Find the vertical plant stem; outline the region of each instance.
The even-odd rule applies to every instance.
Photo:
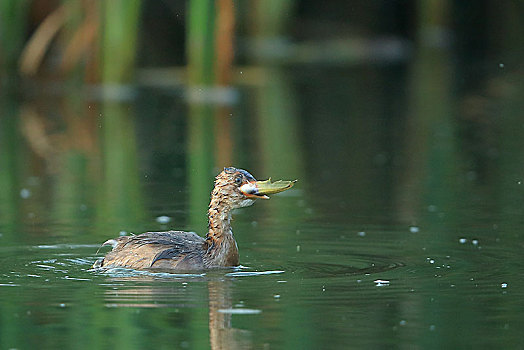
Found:
[[[214,84],[214,41],[215,11],[214,0],[191,0],[189,3],[189,21],[187,24],[187,50],[189,83],[192,85],[201,85],[208,86]]]
[[[233,46],[234,38],[235,16],[233,0],[217,0],[216,41],[215,47],[216,55],[215,65],[216,69],[216,85],[225,88],[230,85],[234,55],[234,50]],[[231,123],[232,109],[230,104],[224,103],[217,107],[216,116],[215,135],[220,135],[216,139],[215,149],[216,163],[219,166],[227,166],[232,165],[233,159],[233,138],[231,134]]]
[[[16,72],[15,68],[26,37],[26,18],[29,8],[29,1],[25,0],[0,0],[0,46],[1,50],[0,59],[0,77],[6,75],[12,77],[14,72]]]
[[[119,83],[128,82],[131,78],[133,74],[135,61],[141,0],[112,0],[110,1],[102,1],[102,25],[103,29],[102,33],[102,80],[106,83]]]
[[[190,0],[189,5],[189,13],[187,27],[188,92],[189,100],[188,129],[188,174],[190,193],[189,197],[190,213],[190,224],[191,228],[203,233],[207,221],[206,216],[210,190],[212,185],[211,181],[213,174],[214,145],[213,124],[214,109],[203,97],[215,81],[214,61],[215,55],[214,37],[215,21],[215,9],[214,0]],[[198,100],[191,99],[192,93],[200,96]]]

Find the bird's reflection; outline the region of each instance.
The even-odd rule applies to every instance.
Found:
[[[211,277],[194,275],[186,278],[176,278],[176,284],[165,281],[153,276],[142,275],[140,276],[116,277],[108,280],[110,288],[105,291],[105,301],[107,307],[118,308],[124,307],[143,308],[175,308],[179,309],[190,308],[199,308],[207,301],[209,312],[208,324],[209,328],[209,339],[211,349],[245,349],[252,348],[251,331],[233,328],[231,323],[232,313],[227,311],[233,310],[231,291],[232,280],[223,277]],[[198,295],[189,295],[186,285],[197,282],[207,283],[208,291],[208,296],[207,300],[199,300]],[[129,282],[134,282],[132,287],[127,288]]]

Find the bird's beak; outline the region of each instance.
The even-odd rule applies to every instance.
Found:
[[[271,182],[271,178],[264,181],[255,181],[249,182],[241,186],[240,190],[247,198],[254,199],[262,198],[263,199],[269,199],[269,195],[278,193],[286,190],[292,187],[297,180],[289,181],[280,180],[275,182]]]

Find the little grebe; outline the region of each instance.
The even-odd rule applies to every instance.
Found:
[[[148,268],[178,270],[198,270],[207,268],[236,266],[240,265],[237,245],[233,235],[230,223],[232,209],[251,206],[257,198],[269,199],[268,195],[284,191],[292,187],[295,181],[283,181],[271,182],[271,179],[264,181],[257,181],[251,174],[244,170],[230,167],[224,169],[216,178],[210,201],[208,213],[208,234],[203,238],[192,232],[175,231],[157,232],[148,232],[133,236],[124,236],[106,241],[103,245],[110,245],[114,248],[103,258],[97,261],[93,267],[103,267],[108,268],[121,267],[137,269],[144,269]]]

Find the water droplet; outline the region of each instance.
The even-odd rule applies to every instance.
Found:
[[[31,191],[29,189],[23,188],[20,192],[20,194],[21,198],[26,199],[30,197],[31,195]]]
[[[127,235],[127,231],[122,230],[122,231],[119,232],[119,236],[126,236]]]
[[[467,240],[466,238],[460,238],[459,241],[459,243],[464,244],[468,241]]]
[[[410,226],[410,228],[409,229],[411,233],[418,233],[419,231],[419,227],[415,226]]]
[[[499,63],[499,68],[504,68],[505,65],[503,63]]]
[[[166,224],[170,222],[171,220],[172,219],[168,216],[164,216],[166,215],[162,216],[158,216],[156,219],[157,222],[161,224]]]
[[[301,248],[300,245],[297,245],[296,247],[296,251],[299,252],[300,252]]]
[[[501,283],[501,288],[507,288],[508,284],[506,283]]]

